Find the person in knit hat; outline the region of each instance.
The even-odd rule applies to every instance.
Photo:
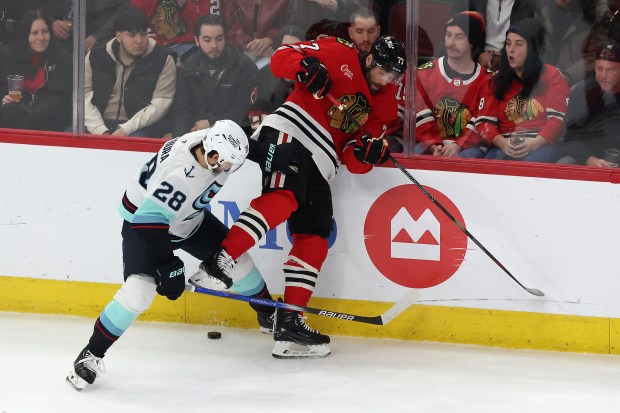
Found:
[[[601,46],[596,53],[595,68],[595,73],[572,87],[565,119],[565,126],[562,145],[562,158],[559,163],[580,164],[592,167],[616,167],[615,162],[605,155],[606,150],[611,149],[620,150],[620,136],[617,132],[620,128],[620,43],[613,40]]]
[[[418,69],[416,103],[416,153],[436,156],[483,157],[486,149],[480,146],[481,139],[474,128],[474,121],[480,97],[479,92],[491,73],[476,62],[477,56],[484,48],[485,30],[484,20],[479,13],[466,11],[455,15],[446,23],[445,42],[446,52],[444,56],[427,63]]]
[[[475,62],[477,61],[479,54],[484,50],[485,40],[485,24],[483,16],[479,13],[474,11],[465,11],[456,14],[448,21],[447,26],[456,26],[460,28],[467,37],[472,48],[472,56]]]
[[[505,46],[501,52],[499,70],[486,86],[483,92],[484,100],[480,101],[476,128],[491,147],[486,158],[541,162],[554,162],[560,157],[554,145],[561,133],[569,92],[568,83],[557,68],[542,62],[541,55],[544,42],[544,30],[540,22],[534,18],[526,18],[511,24],[507,32]],[[511,139],[511,135],[518,135],[524,140]]]

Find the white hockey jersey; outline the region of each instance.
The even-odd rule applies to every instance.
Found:
[[[204,217],[204,212],[210,202],[223,186],[231,172],[215,173],[201,166],[192,154],[191,149],[200,143],[208,129],[189,133],[165,143],[160,150],[141,170],[126,189],[119,211],[122,217],[131,224],[133,228],[144,226],[146,228],[162,228],[169,227],[169,233],[174,241],[187,238],[198,228]]]

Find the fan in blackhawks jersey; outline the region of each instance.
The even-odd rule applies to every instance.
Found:
[[[219,120],[211,128],[192,132],[165,143],[160,150],[141,170],[126,189],[119,210],[123,220],[122,233],[122,249],[125,282],[95,322],[94,329],[87,345],[78,355],[66,380],[77,390],[82,390],[104,372],[103,358],[106,352],[127,329],[137,317],[151,306],[156,294],[175,300],[181,296],[185,287],[185,265],[173,252],[180,249],[201,260],[211,256],[219,247],[229,229],[206,209],[211,201],[228,179],[248,158],[258,162],[262,168],[275,168],[293,175],[296,168],[296,149],[290,145],[281,145],[274,151],[256,142],[249,143],[246,135],[239,125],[229,120]],[[190,283],[213,289],[231,288],[241,295],[272,299],[267,287],[249,254],[245,253],[238,257],[238,263],[225,280],[216,280],[203,277],[200,273],[190,278]],[[251,304],[256,311],[262,332],[271,332],[273,313],[270,308]]]
[[[407,67],[404,45],[391,36],[378,38],[367,55],[359,54],[352,44],[333,37],[281,46],[272,57],[271,66],[274,76],[296,80],[293,90],[285,102],[273,113],[266,117],[252,137],[275,148],[287,142],[306,147],[307,155],[294,180],[281,172],[264,170],[262,192],[239,217],[222,243],[223,248],[210,258],[206,269],[210,276],[221,279],[235,271],[244,253],[258,242],[272,228],[287,220],[292,237],[292,248],[283,267],[285,278],[284,302],[305,307],[313,293],[321,267],[328,253],[328,239],[333,223],[333,209],[329,181],[334,178],[340,164],[344,164],[351,173],[360,174],[370,171],[374,165],[385,162],[389,157],[388,145],[383,136],[388,125],[397,119],[397,105],[393,89],[384,86],[398,81]],[[330,355],[329,337],[309,327],[299,312],[277,311],[274,329],[274,347],[271,355],[277,358],[320,358]],[[341,104],[337,106],[323,96],[330,94]],[[349,116],[345,116],[337,107],[344,104]],[[357,122],[350,121],[349,115],[355,118]],[[365,126],[362,132],[358,124]]]
[[[482,140],[475,128],[474,123],[482,85],[486,83],[491,73],[478,64],[475,57],[483,50],[485,39],[485,26],[483,18],[479,13],[467,11],[456,14],[447,23],[445,37],[446,55],[425,64],[418,69],[416,103],[416,153],[437,156],[477,158],[484,157],[487,147],[482,145]]]
[[[541,56],[545,32],[540,22],[535,18],[524,18],[512,24],[508,30],[504,47],[501,52],[499,70],[484,87],[478,108],[476,128],[491,147],[486,157],[490,159],[506,159],[516,161],[543,162],[556,162],[561,154],[555,144],[562,131],[569,93],[568,83],[557,67],[542,62]],[[515,131],[524,136],[520,143],[510,137]]]

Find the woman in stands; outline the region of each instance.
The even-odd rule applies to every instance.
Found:
[[[7,128],[64,131],[71,125],[72,111],[72,56],[59,48],[54,42],[49,19],[39,10],[30,10],[23,15],[16,29],[14,41],[8,45],[8,58],[1,62],[0,75],[4,79],[9,75],[23,75],[21,95],[9,95],[7,90],[3,90],[6,95],[2,99],[2,107],[0,111],[0,126]]]
[[[554,162],[560,157],[554,144],[561,133],[569,92],[567,81],[556,67],[543,63],[540,57],[544,38],[544,30],[540,22],[534,18],[525,18],[511,25],[507,32],[505,46],[501,52],[500,68],[485,86],[480,103],[476,127],[483,138],[488,141],[490,148],[486,158],[539,162]],[[525,137],[521,143],[517,143],[509,137],[516,132]]]

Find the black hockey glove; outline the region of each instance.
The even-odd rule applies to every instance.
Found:
[[[309,153],[300,143],[293,142],[276,145],[273,143],[267,143],[262,145],[260,151],[260,159],[259,163],[265,173],[280,172],[286,174],[295,174],[299,173],[299,168],[301,167]]]
[[[300,64],[305,71],[297,72],[297,80],[301,83],[313,94],[316,99],[321,99],[329,92],[332,82],[329,74],[326,68],[317,57],[306,57],[300,61]]]
[[[166,265],[157,267],[157,271],[159,275],[156,290],[159,295],[165,296],[170,300],[176,300],[181,296],[185,288],[185,270],[183,261],[175,256],[173,261]]]
[[[373,138],[372,136],[365,134],[360,139],[362,144],[356,144],[353,149],[355,157],[361,162],[371,164],[382,164],[388,160],[390,153],[388,143],[382,138]]]

